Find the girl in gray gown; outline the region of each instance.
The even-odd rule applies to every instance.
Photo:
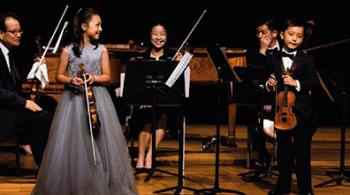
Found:
[[[40,168],[36,184],[31,194],[38,195],[128,195],[137,194],[134,177],[127,146],[115,109],[108,92],[102,85],[109,82],[110,78],[110,71],[108,53],[106,48],[102,45],[96,43],[102,30],[101,25],[101,19],[97,12],[89,8],[84,8],[76,15],[73,28],[73,32],[75,41],[70,45],[64,48],[61,54],[57,76],[57,81],[72,87],[66,87],[57,106],[53,121],[51,126],[49,140],[45,150],[44,158]],[[98,116],[101,123],[98,136],[94,138],[95,159],[93,156],[91,138],[89,132],[87,112],[84,93],[80,91],[83,81],[79,75],[81,75],[80,64],[84,64],[85,68],[88,73],[88,83],[93,85],[93,90]]]

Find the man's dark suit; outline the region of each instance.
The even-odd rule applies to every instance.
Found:
[[[39,166],[40,164],[47,140],[49,127],[51,120],[51,114],[45,111],[36,112],[32,112],[26,109],[25,110],[26,99],[18,95],[20,88],[20,84],[19,77],[14,66],[14,63],[10,63],[11,65],[11,73],[9,70],[3,53],[0,49],[0,137],[8,137],[17,136],[24,137],[28,141],[32,148],[34,159]]]
[[[279,172],[279,176],[277,184],[277,189],[279,192],[286,193],[290,192],[293,157],[295,158],[297,175],[298,186],[301,192],[312,192],[311,179],[311,161],[310,157],[312,136],[318,124],[317,116],[313,110],[309,92],[317,88],[319,85],[315,69],[315,62],[313,57],[302,52],[298,51],[293,61],[290,71],[292,77],[300,82],[300,91],[298,91],[293,87],[288,87],[296,96],[295,104],[293,110],[297,118],[297,126],[293,129],[289,131],[285,131],[277,130],[277,137],[278,149],[277,153]],[[274,73],[278,83],[278,91],[281,91],[284,87],[282,77],[284,70],[281,54],[278,54],[269,56],[267,64],[270,69],[270,73]]]

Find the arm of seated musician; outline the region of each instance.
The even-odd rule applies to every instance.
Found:
[[[2,86],[0,81],[0,106],[5,108],[12,109],[24,109],[22,108],[28,109],[34,112],[41,111],[42,109],[42,108],[32,101],[20,96],[13,92],[5,89]]]

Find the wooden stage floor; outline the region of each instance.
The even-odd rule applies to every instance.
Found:
[[[268,189],[272,189],[276,181],[276,176],[266,176],[255,182],[248,182],[243,180],[237,174],[249,171],[246,167],[247,143],[246,126],[237,126],[237,143],[238,147],[233,148],[222,146],[220,154],[220,166],[219,183],[221,188],[230,189],[253,195],[267,194]],[[187,127],[186,138],[185,175],[189,178],[184,179],[184,186],[198,189],[209,188],[213,187],[214,181],[215,153],[204,152],[201,147],[203,140],[209,136],[215,135],[215,125],[190,125]],[[339,148],[340,132],[338,127],[320,127],[317,131],[313,138],[312,149],[312,181],[314,185],[332,179],[325,173],[328,171],[336,171],[339,167]],[[13,167],[15,155],[8,152],[0,152],[0,165],[2,173],[0,173],[0,195],[29,195],[35,183],[35,178],[31,176],[16,177],[10,174],[4,174],[8,166]],[[144,182],[145,174],[136,175],[137,187],[140,194],[153,194],[154,191],[163,189],[177,185],[177,177],[156,171],[152,178],[148,182]],[[157,158],[159,165],[157,168],[161,170],[177,173],[178,158],[177,151],[177,140],[167,138],[161,145]],[[314,189],[316,194],[341,194],[350,194],[350,181],[348,182],[343,182],[343,185],[337,185],[333,183],[324,187]],[[21,156],[21,167],[27,169],[36,170],[32,158],[27,156]],[[350,165],[350,150],[348,146],[345,156],[345,165]],[[222,135],[227,135],[227,127],[223,126],[221,128]],[[297,189],[295,175],[293,177],[293,190]],[[183,190],[181,194],[193,194],[193,192],[188,190]],[[350,144],[350,134],[346,135],[347,144]],[[173,194],[175,191],[169,191],[161,194]],[[272,149],[271,144],[268,144],[269,149]],[[253,153],[253,157],[257,155]]]

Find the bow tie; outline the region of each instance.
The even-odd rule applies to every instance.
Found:
[[[278,53],[278,48],[276,47],[272,49],[270,49],[270,48],[266,50],[265,54],[267,55],[268,54],[273,54]]]
[[[292,60],[294,60],[294,54],[289,54],[285,52],[282,52],[281,55],[283,57],[288,57]]]

